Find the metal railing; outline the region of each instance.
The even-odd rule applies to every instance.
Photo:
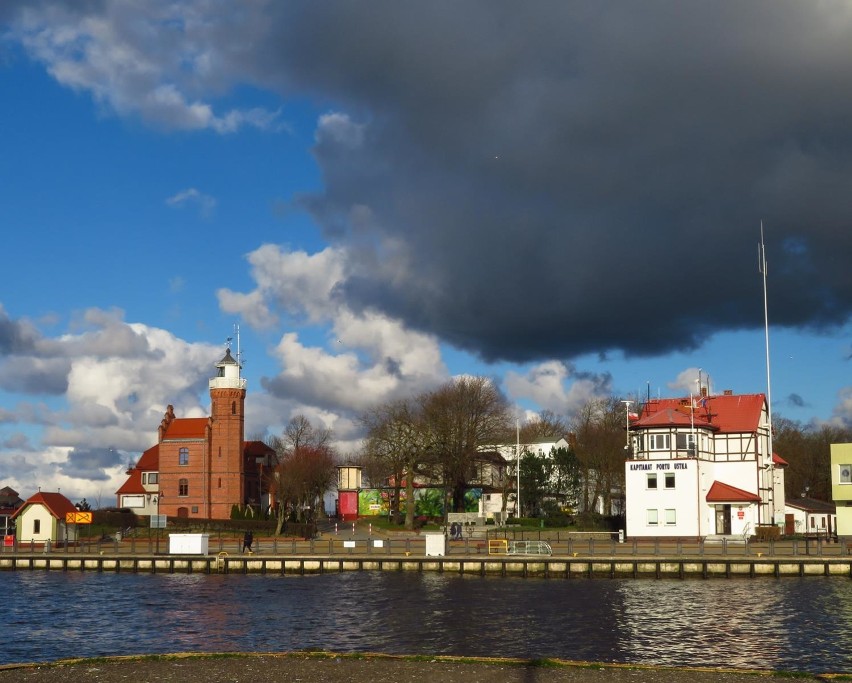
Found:
[[[852,555],[852,546],[819,538],[804,538],[761,541],[723,538],[717,539],[628,539],[623,542],[598,537],[553,539],[497,539],[490,536],[486,538],[471,537],[446,541],[445,554],[461,556],[489,555],[489,545],[499,540],[508,554],[542,554],[571,557],[646,557],[650,556],[673,557],[842,557]],[[255,537],[253,547],[254,554],[271,555],[328,555],[333,556],[360,555],[416,555],[425,553],[425,538],[421,535],[399,536],[393,535],[364,537],[341,533],[340,535],[326,534],[310,540],[281,537]],[[46,543],[29,540],[0,546],[0,554],[83,554],[156,555],[169,553],[169,538],[165,533],[161,536],[99,539],[83,539],[75,543]],[[208,545],[210,555],[225,552],[233,555],[241,554],[242,539],[231,536],[211,536]]]
[[[546,541],[509,541],[507,554],[512,555],[545,555],[550,556],[553,554],[551,546]]]

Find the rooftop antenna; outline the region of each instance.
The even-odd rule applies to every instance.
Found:
[[[760,225],[761,240],[759,247],[759,270],[763,278],[763,287],[765,334],[766,373],[767,391],[768,441],[768,461],[766,468],[771,471],[773,460],[773,445],[771,395],[770,355],[769,344],[768,306],[767,289],[767,263],[765,253],[764,232],[762,219]],[[770,479],[770,522],[774,524],[774,487],[772,479]]]
[[[234,330],[237,342],[237,360],[239,376],[241,376],[241,371],[243,362],[242,355],[240,347],[240,331],[239,324],[234,324]]]

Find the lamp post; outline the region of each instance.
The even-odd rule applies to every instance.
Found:
[[[622,400],[621,402],[625,404],[626,418],[626,443],[624,447],[625,451],[629,451],[630,445],[629,427],[630,425],[630,405],[634,402],[631,400]]]
[[[519,420],[516,418],[516,468],[517,472],[516,505],[516,515],[518,520],[520,520],[521,514],[520,482],[521,480],[521,457],[519,431]]]

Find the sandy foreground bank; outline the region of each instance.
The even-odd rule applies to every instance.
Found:
[[[764,672],[751,672],[710,669],[641,668],[621,666],[550,662],[544,663],[525,662],[521,660],[488,660],[441,657],[394,657],[381,655],[277,654],[193,655],[154,656],[61,661],[49,664],[0,666],[0,683],[68,683],[73,680],[100,683],[279,683],[312,682],[345,683],[367,681],[450,683],[781,683],[789,683],[791,676]],[[826,680],[823,676],[797,676],[798,680]],[[852,680],[843,675],[837,680]]]

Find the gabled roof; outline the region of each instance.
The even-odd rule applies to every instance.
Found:
[[[209,422],[209,418],[176,418],[170,422],[163,437],[163,440],[180,439],[203,439],[206,435],[206,429]]]
[[[760,502],[760,498],[757,495],[718,481],[714,481],[706,497],[707,503],[749,503]]]
[[[816,499],[804,497],[792,498],[786,499],[785,505],[807,512],[815,513],[836,514],[836,504]]]
[[[784,467],[789,466],[789,463],[778,455],[777,453],[773,453],[773,456],[772,460],[774,465]]]
[[[18,492],[7,486],[0,489],[0,508],[18,508],[23,502],[20,498]]]
[[[144,486],[142,484],[142,471],[137,468],[133,468],[128,473],[128,478],[125,482],[116,492],[118,494],[141,494],[146,493]]]
[[[151,471],[155,472],[159,470],[159,445],[157,444],[143,452],[135,466],[135,469],[146,472]]]
[[[688,426],[694,422],[696,427],[717,429],[723,433],[741,433],[755,432],[759,424],[762,411],[765,406],[765,398],[763,394],[752,394],[744,395],[725,394],[702,397],[658,399],[652,399],[643,406],[640,419],[631,423],[631,428],[662,426]]]
[[[474,462],[487,462],[496,465],[506,465],[508,462],[504,456],[497,451],[481,451],[474,453],[473,458]]]
[[[24,510],[32,505],[40,504],[47,508],[47,509],[54,518],[64,520],[67,512],[77,512],[77,509],[69,499],[60,493],[56,492],[38,492],[31,497],[17,510],[13,516],[15,518],[22,514]]]
[[[274,454],[275,450],[263,441],[253,440],[253,441],[244,441],[244,455],[249,456],[263,456],[271,454]]]

